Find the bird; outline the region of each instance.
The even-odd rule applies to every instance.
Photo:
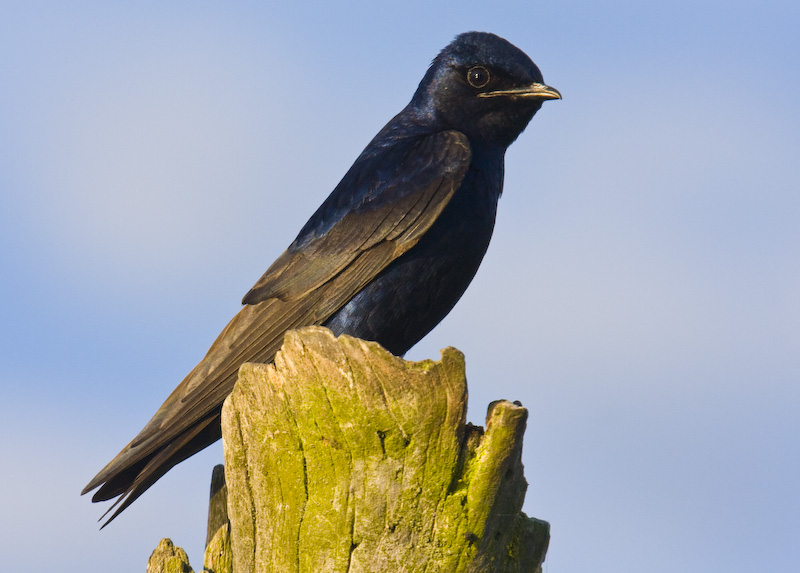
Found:
[[[223,401],[233,389],[240,365],[246,362],[272,363],[287,330],[314,325],[328,327],[336,336],[343,334],[376,342],[401,357],[449,313],[472,280],[487,250],[494,227],[498,203],[503,187],[505,153],[546,100],[562,99],[558,90],[545,84],[540,70],[524,52],[500,36],[485,32],[468,32],[457,35],[432,61],[408,105],[382,128],[290,244],[242,299],[243,307],[223,330],[198,365],[183,379],[137,436],[86,485],[82,495],[96,489],[92,502],[116,500],[100,519],[112,512],[104,528],[171,468],[221,438],[220,418]]]

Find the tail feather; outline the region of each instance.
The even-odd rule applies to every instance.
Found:
[[[177,438],[143,460],[137,462],[129,467],[110,468],[110,479],[93,486],[95,480],[88,485],[83,493],[90,491],[99,485],[99,489],[92,497],[92,502],[107,501],[116,497],[118,498],[98,520],[102,521],[113,510],[112,515],[102,524],[103,529],[168,471],[174,466],[220,439],[221,435],[220,422],[220,411],[198,422]]]

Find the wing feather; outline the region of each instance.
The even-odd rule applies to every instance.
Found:
[[[449,131],[420,137],[384,156],[357,162],[318,212],[336,220],[332,223],[324,220],[317,224],[327,229],[325,233],[310,240],[302,233],[265,273],[243,299],[244,304],[255,304],[269,298],[291,299],[301,297],[325,283],[338,274],[361,253],[386,240],[411,243],[402,252],[406,251],[420,238],[416,234],[406,235],[407,228],[416,226],[429,227],[457,188],[468,167],[471,153],[468,141],[461,132]],[[360,203],[339,214],[341,208],[329,216],[325,204],[338,204],[343,192],[362,198]],[[386,163],[393,163],[395,171],[389,172]],[[364,169],[375,177],[364,177]],[[353,179],[358,188],[353,191]]]
[[[227,325],[202,360],[175,389],[144,428],[85,488],[84,493],[101,486],[94,496],[95,501],[121,496],[112,508],[119,505],[109,522],[174,465],[219,438],[219,414],[223,401],[233,388],[240,365],[245,362],[272,362],[287,330],[304,326],[322,324],[394,260],[412,248],[435,221],[459,186],[469,166],[471,153],[467,137],[452,130],[396,143],[388,154],[365,152],[307,225],[292,245],[280,256],[244,298],[245,306]],[[346,199],[357,201],[349,206]]]

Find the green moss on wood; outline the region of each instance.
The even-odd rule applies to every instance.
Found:
[[[182,548],[175,546],[170,539],[164,537],[149,558],[147,566],[147,573],[193,573],[186,553]]]
[[[374,344],[343,336],[337,339],[326,329],[311,328],[289,333],[273,365],[243,365],[237,385],[223,407],[223,434],[235,570],[264,572],[479,571],[535,571],[543,559],[548,535],[520,512],[526,486],[519,460],[527,410],[505,401],[491,404],[485,434],[466,423],[466,386],[463,355],[452,347],[444,350],[440,361],[405,362]]]
[[[207,544],[204,557],[204,573],[232,573],[233,569],[233,561],[230,537],[229,524],[227,523],[220,527]]]

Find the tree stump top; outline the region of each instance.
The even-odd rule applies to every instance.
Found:
[[[223,407],[222,423],[235,572],[329,572],[535,571],[543,560],[548,537],[546,522],[528,519],[520,511],[526,487],[520,457],[527,410],[504,400],[490,405],[486,432],[466,423],[467,393],[463,354],[452,348],[444,349],[440,361],[409,362],[394,356],[376,344],[344,336],[336,338],[327,329],[312,327],[288,333],[274,364],[243,364],[235,389]]]

